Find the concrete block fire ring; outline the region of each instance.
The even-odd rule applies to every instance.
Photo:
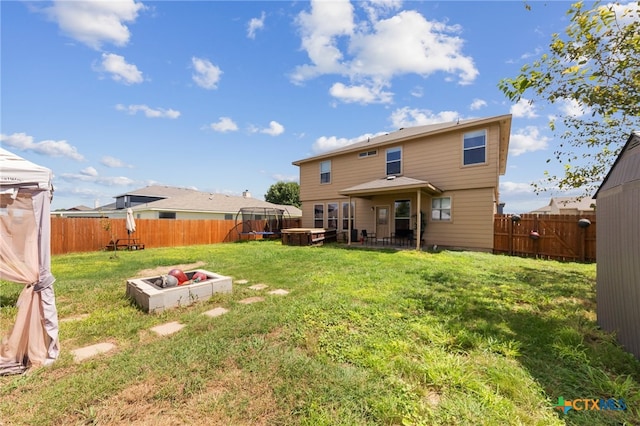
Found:
[[[168,309],[180,306],[187,306],[199,301],[207,300],[217,293],[232,293],[232,278],[201,269],[196,270],[185,271],[185,273],[190,280],[195,272],[203,272],[208,278],[208,279],[195,283],[184,284],[180,286],[165,288],[158,287],[153,283],[161,277],[159,276],[127,279],[126,293],[128,297],[134,300],[139,307],[148,313],[158,313]]]

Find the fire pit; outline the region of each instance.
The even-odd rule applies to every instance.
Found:
[[[162,276],[158,276],[128,279],[126,291],[127,296],[134,300],[143,310],[149,313],[161,312],[167,309],[179,306],[187,306],[198,301],[203,301],[209,299],[214,293],[230,293],[232,290],[232,281],[231,277],[224,276],[208,271],[199,269],[184,272],[189,280],[198,272],[205,274],[207,279],[196,282],[187,282],[178,286],[163,288],[157,285],[161,280]]]

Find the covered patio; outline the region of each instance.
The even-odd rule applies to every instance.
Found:
[[[349,211],[354,197],[371,201],[371,210],[375,215],[375,222],[373,230],[362,236],[362,243],[369,245],[396,246],[411,246],[418,250],[421,250],[425,219],[422,215],[421,207],[423,200],[423,196],[428,197],[441,194],[444,192],[429,182],[404,176],[390,176],[374,180],[340,190],[338,194],[349,197]],[[389,205],[392,199],[405,199],[409,202],[407,224],[411,223],[414,216],[413,225],[398,230],[396,226],[391,226],[390,220],[394,214]],[[353,244],[350,220],[347,235],[347,244]],[[364,214],[356,212],[356,220],[360,222]],[[412,200],[415,204],[415,208],[410,207]],[[349,217],[354,216],[350,210]],[[379,206],[376,201],[382,202]]]

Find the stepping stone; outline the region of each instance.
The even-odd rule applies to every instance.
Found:
[[[74,362],[80,362],[97,355],[108,352],[115,348],[115,345],[110,343],[101,343],[77,349],[71,351],[74,356]]]
[[[213,318],[216,317],[220,316],[229,312],[229,310],[221,307],[218,307],[211,310],[204,312],[203,314]]]
[[[76,321],[82,320],[89,317],[89,315],[87,314],[83,314],[72,317],[64,318],[60,318],[59,321],[61,323]]]
[[[238,280],[233,283],[237,284],[247,284],[249,281],[245,279],[240,279],[242,280]]]
[[[258,284],[248,287],[253,290],[262,290],[268,287],[268,285],[264,284]]]
[[[159,335],[164,336],[172,334],[177,332],[184,328],[184,325],[177,322],[170,322],[165,324],[164,324],[151,328],[151,332],[152,331]]]
[[[249,304],[259,302],[261,302],[265,300],[263,297],[251,297],[239,301],[238,303],[245,304]]]
[[[282,289],[278,289],[268,292],[269,294],[276,295],[285,295],[289,294],[289,291]]]

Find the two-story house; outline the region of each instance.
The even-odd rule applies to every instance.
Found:
[[[382,243],[395,236],[410,234],[417,249],[423,245],[472,250],[491,251],[493,247],[493,219],[499,204],[499,176],[505,174],[511,126],[511,114],[492,117],[406,128],[311,157],[293,162],[300,169],[300,197],[302,204],[302,227],[336,229],[350,243],[366,230],[368,235],[374,235],[374,241]]]

